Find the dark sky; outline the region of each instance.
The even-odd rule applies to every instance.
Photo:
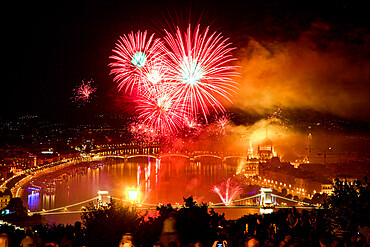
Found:
[[[118,37],[131,31],[148,30],[158,33],[169,23],[185,24],[189,19],[194,23],[200,21],[203,26],[210,25],[215,29],[230,37],[231,41],[243,51],[252,37],[261,44],[278,42],[283,43],[300,39],[302,32],[309,30],[314,22],[326,23],[330,28],[330,35],[326,35],[321,45],[325,46],[325,42],[336,40],[347,42],[346,47],[353,45],[354,47],[367,48],[369,43],[367,8],[363,5],[365,1],[197,1],[186,1],[175,4],[171,1],[59,1],[11,1],[2,11],[6,13],[2,37],[5,42],[3,49],[5,56],[5,66],[3,73],[1,95],[1,116],[15,116],[28,113],[34,114],[70,116],[81,110],[89,114],[102,113],[119,113],[119,107],[115,102],[116,86],[109,74],[108,59]],[[93,78],[98,89],[96,99],[83,109],[77,109],[70,99],[75,86],[83,80]],[[348,33],[353,33],[355,29],[362,34],[348,41]],[[369,50],[364,49],[362,60],[365,65],[368,61]],[[365,108],[364,115],[369,113],[369,106],[360,102]],[[365,86],[365,92],[370,88]]]

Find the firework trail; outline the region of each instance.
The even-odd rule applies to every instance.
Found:
[[[87,103],[89,103],[93,95],[93,94],[96,90],[96,88],[92,86],[92,84],[94,81],[92,79],[86,82],[83,80],[81,84],[79,85],[74,89],[73,88],[74,96],[72,99],[72,100],[80,105],[84,105]]]
[[[233,183],[232,184],[231,178],[228,178],[226,181],[219,186],[214,186],[212,190],[213,191],[217,193],[222,201],[226,206],[230,205],[232,201],[233,201],[240,191],[241,189],[239,186]]]
[[[161,79],[161,73],[163,73],[164,63],[165,58],[164,53],[164,47],[162,41],[158,38],[154,40],[154,34],[148,37],[146,31],[143,32],[139,31],[135,35],[132,31],[128,36],[124,35],[120,38],[116,44],[116,46],[113,50],[114,55],[110,56],[113,61],[108,65],[112,68],[110,74],[114,76],[114,80],[118,85],[119,92],[122,90],[126,93],[132,94],[135,90],[144,90],[147,83],[158,83]]]
[[[209,107],[218,112],[224,112],[224,108],[217,98],[223,98],[231,102],[230,97],[232,92],[236,91],[236,84],[231,78],[238,75],[235,71],[236,67],[229,64],[236,59],[232,57],[230,52],[236,48],[231,48],[231,43],[215,32],[209,34],[209,26],[202,33],[198,24],[193,33],[190,24],[185,34],[183,34],[178,27],[174,36],[165,30],[167,36],[164,38],[169,48],[169,75],[176,88],[175,97],[185,105],[189,114],[195,117],[199,114],[203,115],[206,120],[209,113]]]

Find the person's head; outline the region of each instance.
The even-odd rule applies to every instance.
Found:
[[[77,230],[81,229],[82,223],[80,221],[76,221],[75,224],[75,228],[76,230],[79,229]]]
[[[340,240],[336,238],[336,240],[335,238],[331,244],[331,247],[339,247],[343,246],[343,245]]]
[[[259,241],[255,238],[250,239],[247,243],[247,247],[258,247],[260,246]]]
[[[121,239],[119,245],[121,247],[125,246],[126,247],[132,246],[133,239],[133,235],[132,237],[131,233],[127,233],[123,234]]]
[[[289,244],[292,240],[292,236],[288,235],[286,237],[285,235],[284,241],[287,243],[285,244]]]
[[[32,237],[33,235],[33,233],[31,229],[27,229],[26,232],[26,236]]]
[[[355,238],[355,246],[365,246],[366,244],[366,239],[363,234],[357,234],[357,236]]]
[[[157,242],[153,244],[153,247],[162,247],[161,243]]]
[[[168,246],[171,247],[177,247],[177,243],[175,241],[171,241]]]
[[[203,247],[203,246],[202,242],[196,242],[194,245],[194,247]]]
[[[277,246],[282,247],[288,246],[286,245],[288,244],[284,241],[280,241],[279,245]]]
[[[319,241],[320,247],[330,246],[328,245],[330,245],[330,242],[327,236],[323,235],[319,237]]]

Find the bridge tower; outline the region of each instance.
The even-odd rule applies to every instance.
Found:
[[[194,156],[190,156],[189,160],[191,165],[196,163],[195,162]]]
[[[221,162],[222,164],[226,164],[226,158],[223,154],[221,157]]]
[[[269,207],[273,206],[272,193],[272,189],[270,188],[261,188],[260,192],[261,192],[260,202],[260,206]]]
[[[110,196],[108,191],[100,191],[99,189],[98,194],[98,205],[99,207],[103,206],[107,206],[110,202]]]
[[[272,189],[270,188],[261,188],[260,193],[261,191],[260,202],[260,206],[262,206],[260,209],[260,214],[268,214],[272,213],[274,208],[274,204],[272,196]]]

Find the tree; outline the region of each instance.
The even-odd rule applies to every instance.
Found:
[[[333,194],[329,196],[327,201],[324,204],[324,208],[326,209],[325,218],[332,232],[336,232],[338,230],[348,231],[351,233],[357,232],[358,228],[360,224],[369,225],[370,219],[370,201],[369,203],[370,193],[369,184],[366,177],[364,182],[356,181],[353,184],[347,181],[341,181],[337,178],[334,183],[334,189]]]
[[[9,213],[13,213],[18,217],[26,217],[27,215],[27,211],[26,207],[23,206],[23,202],[21,198],[17,197],[18,198],[11,198],[8,204],[5,209],[7,209],[11,212]]]
[[[184,198],[185,205],[179,210],[178,209],[176,227],[178,231],[180,240],[182,244],[187,244],[199,242],[210,244],[208,241],[210,241],[214,239],[215,232],[212,230],[211,225],[212,218],[208,213],[208,208],[206,204],[199,205],[193,200],[193,196],[188,198]]]
[[[118,246],[120,240],[122,235],[129,232],[135,234],[139,225],[143,222],[143,218],[139,216],[136,210],[112,200],[108,206],[104,207],[96,207],[93,203],[86,207],[86,211],[81,214],[81,219],[86,228],[88,246],[92,247],[97,246]]]

